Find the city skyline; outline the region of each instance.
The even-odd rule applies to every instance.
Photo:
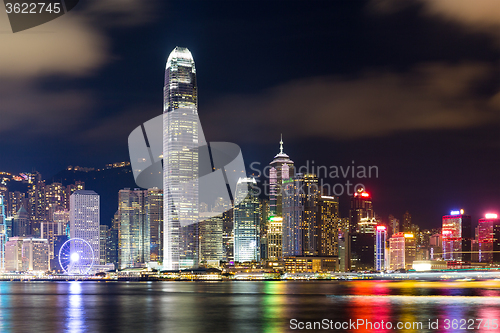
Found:
[[[188,10],[184,4],[175,1],[167,6],[158,1],[147,2],[156,14],[142,12],[144,20],[130,21],[131,26],[113,29],[103,26],[105,21],[94,21],[93,28],[72,26],[71,15],[90,18],[90,4],[82,3],[66,16],[30,31],[79,31],[94,41],[81,56],[51,54],[31,60],[28,67],[16,65],[24,52],[6,39],[5,49],[15,54],[0,65],[0,81],[2,124],[0,128],[0,171],[25,172],[35,168],[48,178],[69,165],[96,166],[127,159],[126,137],[134,128],[161,113],[163,70],[170,51],[177,45],[188,47],[196,59],[201,75],[197,77],[201,92],[198,97],[205,134],[211,140],[234,142],[242,148],[248,165],[256,160],[267,166],[269,156],[275,156],[281,132],[286,143],[285,150],[299,166],[308,161],[327,166],[378,165],[379,177],[364,184],[379,202],[379,214],[399,216],[408,210],[416,222],[423,225],[438,223],[440,214],[461,203],[469,203],[465,209],[475,216],[492,209],[500,199],[497,156],[499,147],[497,108],[499,50],[495,43],[495,30],[489,28],[490,22],[478,27],[456,13],[446,6],[435,12],[429,3],[419,0],[400,7],[389,4],[385,7],[374,1],[344,3],[318,2],[304,19],[300,2],[289,1],[283,17],[278,19],[269,13],[285,10],[277,3],[266,3],[270,11],[263,13],[258,2],[231,4],[224,2],[198,3]],[[57,22],[76,29],[58,29]],[[260,24],[241,24],[255,18]],[[120,13],[128,18],[132,11]],[[234,117],[245,117],[244,123]],[[140,29],[144,34],[130,32]],[[41,34],[40,41],[49,37]],[[52,49],[46,47],[39,54]]]
[[[295,330],[402,331],[499,330],[500,316],[500,0],[364,0],[352,1],[102,0],[94,1],[62,0],[27,3],[7,1],[0,8],[0,278],[0,331],[30,332],[286,332]]]

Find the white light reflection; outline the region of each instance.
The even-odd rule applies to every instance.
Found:
[[[82,301],[82,297],[81,292],[82,282],[78,281],[69,281],[68,305],[66,319],[66,324],[65,331],[67,332],[76,333],[85,332],[84,319],[84,311]]]

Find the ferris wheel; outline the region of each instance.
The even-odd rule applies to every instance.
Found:
[[[90,244],[85,240],[78,238],[74,238],[65,242],[61,247],[59,253],[59,262],[60,266],[66,274],[88,275],[93,266],[94,260],[94,252]]]

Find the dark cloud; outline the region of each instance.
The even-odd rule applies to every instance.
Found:
[[[90,92],[81,90],[63,89],[52,91],[44,89],[35,83],[24,80],[14,80],[0,79],[0,113],[1,117],[0,126],[0,134],[9,133],[16,131],[22,132],[25,139],[31,139],[36,136],[56,136],[65,135],[77,129],[88,115],[93,106],[92,95]]]
[[[500,2],[497,0],[477,0],[473,1],[465,0],[419,0],[409,1],[387,0],[372,0],[368,6],[369,9],[383,13],[393,14],[414,4],[420,4],[424,6],[423,14],[432,15],[439,17],[445,21],[452,21],[461,24],[470,29],[480,31],[491,33],[498,35],[500,26]]]
[[[210,124],[206,131],[219,140],[229,137],[239,137],[246,141],[257,142],[269,132],[284,130],[294,133],[295,138],[319,137],[347,139],[382,136],[405,131],[447,129],[457,129],[478,126],[497,119],[497,115],[488,104],[490,96],[478,96],[474,91],[475,85],[491,77],[495,72],[489,65],[476,63],[467,63],[456,65],[448,65],[440,63],[418,65],[410,72],[398,73],[387,71],[367,72],[354,79],[345,79],[338,77],[319,77],[292,81],[253,95],[234,95],[223,98],[201,113],[202,120]],[[227,127],[228,122],[233,126]]]

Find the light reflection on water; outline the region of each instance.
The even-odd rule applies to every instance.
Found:
[[[406,282],[362,281],[338,283],[331,281],[299,282],[291,281],[267,281],[263,282],[219,282],[215,283],[189,282],[120,283],[114,282],[59,282],[55,283],[23,282],[0,282],[0,332],[180,332],[253,332],[278,333],[291,331],[289,321],[293,318],[302,321],[319,321],[326,319],[337,321],[364,319],[370,321],[416,321],[426,323],[430,320],[460,319],[465,318],[500,319],[500,291],[498,283],[484,283],[482,289],[474,285],[436,283],[428,284]],[[377,332],[397,332],[397,330],[378,330]],[[364,328],[355,332],[370,332]],[[426,330],[435,333],[446,330]]]

